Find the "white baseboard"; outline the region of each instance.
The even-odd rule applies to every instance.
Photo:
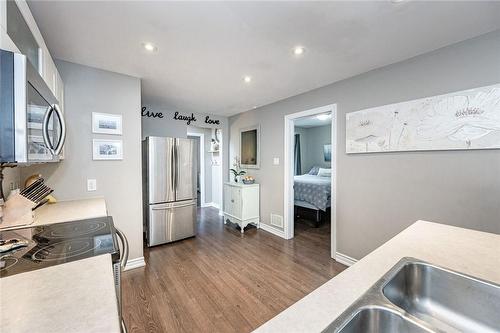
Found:
[[[342,253],[336,252],[336,261],[347,266],[351,266],[357,262],[357,259],[355,259]]]
[[[220,207],[217,203],[211,202],[209,203],[202,204],[201,208],[202,207],[212,207],[218,209],[220,209]]]
[[[135,259],[128,260],[125,268],[124,271],[126,271],[137,268],[144,267],[146,264],[143,256]]]
[[[282,238],[285,238],[285,234],[283,230],[280,230],[269,225],[265,224],[261,222],[259,226],[260,226],[260,230],[261,229],[268,232],[273,234]]]

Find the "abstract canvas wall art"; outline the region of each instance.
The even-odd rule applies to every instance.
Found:
[[[489,86],[383,106],[371,108],[346,114],[346,153],[352,153],[437,150],[485,149],[500,148],[500,84]]]

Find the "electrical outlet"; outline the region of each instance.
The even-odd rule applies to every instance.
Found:
[[[9,190],[12,190],[10,191],[14,190],[15,187],[13,182],[12,181],[9,185]]]
[[[96,179],[87,179],[87,191],[95,191],[97,190]]]
[[[278,157],[274,157],[273,160],[273,165],[279,165],[280,163],[279,158]]]

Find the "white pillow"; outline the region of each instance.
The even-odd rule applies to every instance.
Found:
[[[320,177],[331,177],[331,169],[321,168],[320,167],[317,175]]]

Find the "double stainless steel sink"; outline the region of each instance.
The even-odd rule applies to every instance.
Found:
[[[382,332],[386,333],[455,332],[468,332],[481,333],[500,332],[500,289],[499,285],[444,268],[413,258],[404,258],[387,273],[330,325],[324,332],[349,333]]]

